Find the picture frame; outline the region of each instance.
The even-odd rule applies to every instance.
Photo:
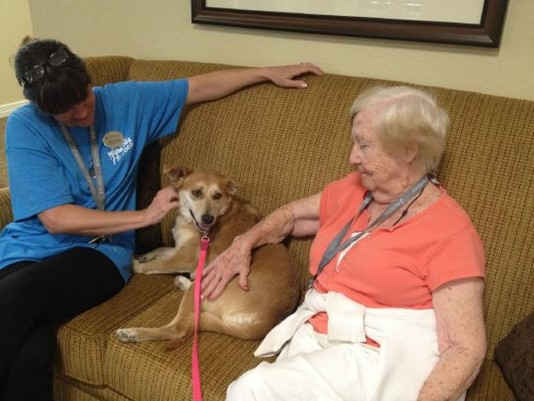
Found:
[[[461,0],[458,7],[469,7],[474,17],[471,21],[446,20],[441,18],[438,4],[436,14],[429,19],[418,19],[417,15],[406,15],[397,11],[402,9],[399,4],[413,7],[419,5],[423,7],[435,0],[365,0],[361,3],[377,6],[389,6],[391,13],[387,18],[382,17],[379,12],[374,16],[369,14],[347,15],[338,12],[334,15],[329,15],[322,12],[316,14],[314,9],[305,9],[306,5],[314,1],[293,0],[284,3],[266,0],[191,0],[192,16],[192,23],[229,25],[233,26],[325,34],[355,36],[359,37],[416,41],[490,47],[499,48],[503,28],[508,0]],[[283,10],[275,4],[299,5],[299,12]],[[241,4],[261,4],[261,7],[243,8]],[[359,2],[350,2],[337,0],[341,4],[356,4]],[[336,0],[327,0],[326,4],[336,4]],[[453,10],[461,16],[463,10]],[[478,12],[479,20],[475,19]]]

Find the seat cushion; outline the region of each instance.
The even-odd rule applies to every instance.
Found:
[[[507,382],[514,392],[518,401],[534,400],[534,311],[514,327],[508,335],[498,343],[495,352],[495,358],[501,369]]]
[[[486,359],[482,366],[479,374],[475,381],[469,390],[467,396],[466,401],[514,401],[514,395],[506,383],[500,370],[494,360]]]
[[[58,332],[58,342],[59,350],[56,362],[56,370],[60,375],[67,376],[86,383],[98,385],[104,385],[103,366],[108,340],[116,329],[123,326],[126,322],[149,306],[155,301],[174,289],[173,278],[169,276],[156,276],[134,275],[121,292],[106,302],[85,312],[63,325]]]
[[[192,338],[187,338],[174,350],[166,350],[166,342],[122,343],[113,337],[109,339],[104,367],[107,383],[114,391],[134,400],[155,400],[189,399],[191,395],[191,360]],[[256,366],[261,361],[253,357],[253,352],[258,344],[258,341],[246,341],[215,333],[201,332],[199,338],[199,350],[203,395],[205,401],[223,400],[227,386],[243,372]],[[167,294],[134,318],[126,323],[125,327],[158,327],[170,322],[176,313],[183,293],[177,290]]]
[[[71,379],[60,376],[56,376],[54,379],[54,401],[132,401],[127,398],[113,391],[106,386],[98,386],[87,384]]]

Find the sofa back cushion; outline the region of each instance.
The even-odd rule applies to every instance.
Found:
[[[327,74],[321,77],[307,76],[309,86],[307,90],[282,89],[268,83],[258,85],[218,101],[192,106],[183,114],[177,136],[162,142],[161,170],[176,165],[217,171],[231,177],[238,183],[241,195],[258,207],[264,214],[289,201],[321,191],[325,184],[343,176],[350,171],[348,157],[351,144],[349,110],[353,100],[363,89],[380,84],[396,84],[372,79]],[[439,88],[428,88],[450,114],[451,123],[446,152],[441,164],[439,177],[448,191],[469,213],[485,244],[487,263],[486,295],[490,357],[497,341],[507,333],[513,325],[534,308],[534,298],[529,294],[534,285],[534,218],[534,184],[531,178],[534,172],[534,102]],[[137,60],[130,65],[129,78],[135,80],[157,80],[191,76],[227,67],[212,64],[171,61],[147,61]],[[306,270],[310,240],[292,240],[289,246],[296,267],[302,271],[302,284],[307,278]],[[170,228],[173,222],[170,216],[162,225],[164,242],[171,243]]]

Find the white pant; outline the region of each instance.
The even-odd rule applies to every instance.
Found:
[[[280,353],[275,363],[262,362],[255,368],[245,373],[229,386],[227,393],[227,401],[339,401],[416,401],[422,385],[439,359],[434,311],[387,308],[367,308],[338,293],[319,293],[310,289],[301,306],[268,334],[255,352],[255,356],[265,356]],[[329,319],[327,335],[315,332],[306,319],[320,311],[327,311]],[[365,344],[366,336],[375,340],[380,344],[379,348]],[[458,400],[464,401],[465,394]]]
[[[291,342],[285,346],[282,352],[274,363],[262,362],[255,368],[247,372],[230,385],[227,392],[227,401],[252,401],[256,400],[275,401],[289,400],[324,401],[339,401],[343,400],[362,401],[369,399],[367,395],[366,383],[370,383],[378,361],[379,349],[360,343],[333,343],[329,342],[326,335],[315,332],[310,324],[305,324],[298,329]]]

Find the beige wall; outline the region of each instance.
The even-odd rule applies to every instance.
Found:
[[[450,45],[430,44],[324,35],[306,34],[191,24],[190,0],[113,0],[74,1],[70,0],[29,0],[35,34],[42,37],[54,37],[64,41],[83,56],[111,54],[129,55],[141,58],[179,59],[243,65],[263,65],[313,61],[328,72],[349,75],[358,75],[469,90],[512,97],[534,99],[534,82],[531,71],[534,64],[534,0],[509,0],[509,7],[500,50]]]
[[[28,1],[26,0],[0,0],[0,24],[1,28],[0,43],[0,106],[12,103],[22,99],[21,89],[16,81],[14,71],[8,59],[15,53],[22,38],[26,35],[32,35],[32,26]]]

